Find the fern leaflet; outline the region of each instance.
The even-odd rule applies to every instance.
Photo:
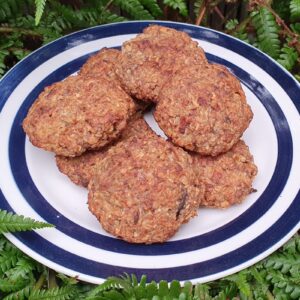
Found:
[[[300,19],[300,0],[291,0],[290,3],[290,18],[292,22],[296,21]]]
[[[188,10],[187,5],[185,0],[164,0],[163,3],[168,6],[174,9],[175,10],[179,9],[178,10],[182,16],[187,17],[188,15]]]
[[[257,39],[258,47],[264,52],[268,54],[275,59],[279,57],[280,51],[279,28],[278,24],[277,24],[275,19],[271,12],[266,8],[261,8],[257,11],[255,11],[251,14],[252,22],[256,29],[257,35]]]
[[[18,291],[11,293],[2,299],[3,300],[23,300],[27,299],[31,292],[33,287],[31,286],[33,285],[30,285]]]
[[[120,7],[123,10],[133,17],[134,19],[139,20],[152,20],[154,19],[152,15],[150,14],[148,10],[146,10],[143,6],[139,1],[140,0],[129,0],[125,1],[121,0],[115,0],[114,3]]]
[[[13,280],[10,278],[0,279],[0,290],[7,293],[8,292],[14,292],[24,288],[29,283],[28,280],[23,280],[25,279],[21,277],[17,278],[19,279]]]
[[[156,18],[162,15],[162,11],[159,5],[158,5],[156,0],[139,0],[140,2],[152,15],[153,16]]]
[[[0,210],[0,233],[10,232],[23,231],[37,229],[48,227],[55,227],[52,225],[44,222],[36,221],[30,218],[25,218],[24,216],[13,214],[13,213],[2,210]]]
[[[75,286],[71,285],[70,286],[66,286],[59,288],[53,288],[46,290],[33,290],[30,295],[28,299],[31,300],[61,300],[76,299],[75,295],[77,294],[77,289]]]
[[[38,25],[40,21],[44,11],[46,2],[48,0],[35,0],[36,9],[35,18],[35,24]]]

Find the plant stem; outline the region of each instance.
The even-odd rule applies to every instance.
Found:
[[[36,283],[33,288],[34,290],[38,290],[42,288],[44,283],[46,279],[46,277],[45,272],[43,272]]]
[[[7,27],[2,27],[4,26],[0,27],[0,34],[3,33],[12,33],[16,32],[26,35],[37,36],[41,37],[41,34],[38,33],[32,30],[22,29],[23,28]]]
[[[207,0],[204,0],[201,5],[199,9],[198,16],[196,20],[195,25],[198,25],[198,27],[201,23],[204,16],[206,12],[207,6],[208,5]]]

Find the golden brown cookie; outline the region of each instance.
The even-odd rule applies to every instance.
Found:
[[[184,68],[177,72],[169,82],[164,87],[159,96],[159,100],[154,115],[160,127],[173,143],[189,150],[197,152],[203,155],[210,155],[214,156],[227,151],[237,142],[250,123],[253,115],[250,107],[246,101],[245,95],[237,78],[234,76],[223,66],[215,64],[207,64],[207,65],[188,67]]]
[[[191,166],[192,162],[191,156],[181,149],[164,140],[153,133],[149,133],[145,136],[139,137],[132,137],[110,149],[106,157],[97,165],[97,169],[88,186],[89,191],[88,202],[90,211],[95,215],[106,231],[126,241],[134,243],[151,243],[164,242],[176,233],[182,223],[184,223],[197,214],[197,210],[204,191],[203,187],[196,185],[195,172]]]
[[[140,114],[129,121],[127,126],[121,134],[120,138],[116,141],[109,145],[99,150],[87,151],[79,156],[75,157],[56,156],[56,163],[60,171],[61,172],[68,176],[71,181],[78,185],[85,187],[87,187],[90,180],[94,173],[94,169],[101,160],[106,157],[107,151],[110,147],[114,147],[117,143],[126,139],[133,136],[138,136],[147,134],[152,131]]]
[[[142,100],[148,100],[153,102],[157,102],[159,93],[163,85],[171,78],[175,71],[185,65],[200,64],[207,62],[204,52],[198,45],[198,43],[194,41],[185,33],[166,27],[156,25],[152,25],[145,29],[142,34],[124,43],[122,47],[122,53],[120,61],[117,67],[117,73],[124,89],[131,95]]]
[[[200,205],[208,207],[226,208],[234,204],[241,203],[245,198],[249,194],[253,191],[252,184],[257,172],[257,168],[254,163],[253,158],[246,144],[241,140],[227,152],[214,157],[208,156],[202,156],[198,154],[193,154],[193,164],[199,180],[205,185],[205,193]]]
[[[121,53],[120,51],[116,49],[106,48],[102,48],[100,51],[90,57],[84,64],[81,68],[79,72],[79,74],[88,76],[91,75],[104,75],[113,80],[118,80],[116,75],[115,72],[116,65],[118,64],[120,57]]]
[[[55,153],[59,155],[74,157],[81,154],[87,150],[92,149],[99,149],[117,138],[126,126],[128,121],[135,109],[133,101],[118,85],[102,76],[71,76],[61,82],[55,83],[45,89],[31,107],[23,123],[23,128],[33,145]]]

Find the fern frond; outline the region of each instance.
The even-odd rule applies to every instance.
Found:
[[[27,274],[31,273],[32,271],[36,269],[36,262],[30,258],[26,256],[22,256],[24,257],[19,258],[15,266],[15,267],[12,268],[5,272],[6,276],[12,280],[16,280],[20,278],[27,278]]]
[[[31,285],[28,286],[18,291],[11,293],[3,298],[2,300],[23,300],[28,299],[29,296],[33,288],[33,286]]]
[[[295,254],[300,254],[300,235],[298,234],[297,234],[292,238],[283,246],[282,251],[287,253],[297,255]]]
[[[1,0],[0,3],[0,23],[7,21],[9,18],[14,17],[17,15],[20,15],[21,10],[22,12],[23,1],[13,0]]]
[[[260,8],[258,11],[254,11],[251,15],[252,23],[256,29],[257,35],[257,39],[258,47],[264,52],[276,59],[279,57],[280,51],[279,28],[278,24],[277,24],[275,19],[271,12],[266,8]]]
[[[266,279],[271,282],[274,286],[275,287],[273,293],[274,291],[274,293],[276,297],[276,293],[280,293],[281,295],[285,295],[287,299],[299,299],[300,295],[300,289],[299,282],[296,283],[288,277],[283,274],[279,271],[269,270]]]
[[[204,284],[196,284],[194,290],[194,296],[196,299],[200,299],[207,300],[211,299],[209,292],[210,291],[210,287],[208,285]]]
[[[300,19],[300,0],[290,0],[290,18],[292,22],[294,22]]]
[[[67,286],[66,286],[59,288],[53,288],[46,290],[33,290],[28,298],[28,300],[61,300],[76,299],[77,290],[75,286],[71,285]]]
[[[290,17],[290,10],[289,6],[285,1],[279,0],[273,0],[271,4],[272,4],[272,7],[280,17],[281,18],[286,21],[288,21]]]
[[[138,20],[152,20],[154,19],[152,15],[149,12],[149,11],[144,8],[139,1],[140,0],[129,0],[125,1],[121,0],[115,0],[114,3],[131,16],[135,19]]]
[[[226,279],[235,283],[240,291],[242,293],[246,296],[249,297],[251,294],[251,289],[247,279],[247,271],[240,271],[239,273],[231,275],[226,277]]]
[[[276,253],[272,255],[265,261],[265,267],[268,269],[280,270],[281,273],[285,274],[289,272],[292,268],[298,268],[300,272],[300,257],[295,256],[291,254],[280,253]]]
[[[36,9],[35,16],[35,24],[38,25],[40,21],[44,11],[46,2],[48,0],[35,0]]]
[[[31,230],[35,229],[39,229],[49,227],[55,227],[52,225],[44,222],[36,221],[30,218],[25,218],[24,216],[11,213],[4,210],[0,210],[0,233],[13,232]]]
[[[156,18],[160,16],[162,16],[163,13],[161,9],[156,0],[139,0],[140,2],[151,14],[153,16]]]
[[[8,293],[17,291],[24,288],[24,287],[28,285],[29,281],[21,277],[20,277],[15,280],[13,280],[10,278],[0,279],[0,290],[3,292]]]
[[[16,266],[19,259],[19,258],[23,256],[23,253],[18,249],[14,247],[12,247],[8,249],[7,248],[3,251],[1,251],[0,256],[0,274],[5,272]]]
[[[188,11],[187,4],[185,0],[164,0],[163,3],[168,6],[175,10],[179,9],[178,10],[179,12],[182,16],[187,17],[188,15]]]

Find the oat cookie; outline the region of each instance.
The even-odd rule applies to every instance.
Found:
[[[71,181],[80,186],[87,187],[90,180],[94,173],[94,169],[101,160],[106,157],[108,149],[115,146],[118,142],[123,141],[128,138],[132,136],[139,136],[147,134],[152,131],[149,127],[140,114],[129,121],[127,126],[122,133],[119,139],[111,144],[99,150],[87,151],[80,155],[81,156],[73,157],[56,156],[56,163],[60,171],[61,172],[68,176]]]
[[[245,95],[237,78],[230,73],[225,66],[214,64],[208,64],[205,66],[196,66],[184,68],[177,72],[169,82],[164,87],[159,96],[159,100],[154,115],[160,127],[173,143],[191,151],[195,151],[203,155],[210,155],[214,156],[227,151],[237,142],[250,123],[253,115],[250,107],[246,101]]]
[[[176,70],[181,68],[183,65],[200,64],[207,62],[204,52],[198,45],[198,43],[192,40],[186,33],[162,26],[153,25],[145,29],[142,34],[124,43],[122,47],[122,55],[119,63],[117,67],[117,73],[124,89],[130,94],[135,97],[142,100],[148,100],[153,102],[157,102],[159,92],[164,84],[170,79]]]
[[[194,171],[191,167],[192,159],[185,151],[175,146],[152,133],[141,138],[132,137],[110,149],[107,156],[97,165],[97,169],[88,186],[89,192],[88,201],[89,209],[97,218],[106,231],[126,241],[134,243],[151,243],[164,242],[176,233],[182,223],[186,222],[197,214],[197,210],[204,191],[201,185],[197,186]]]
[[[253,158],[245,142],[241,140],[227,152],[214,157],[208,156],[202,156],[198,154],[193,154],[193,164],[200,182],[201,180],[205,187],[205,195],[200,205],[202,206],[220,208],[225,208],[237,203],[241,203],[245,198],[249,194],[253,191],[252,184],[257,172],[257,168],[254,163]]]
[[[23,123],[23,128],[33,145],[55,153],[59,155],[74,157],[81,154],[87,150],[92,149],[99,149],[117,138],[125,127],[134,110],[134,104],[131,98],[116,84],[101,76],[71,76],[61,82],[55,83],[45,89],[31,107]]]

